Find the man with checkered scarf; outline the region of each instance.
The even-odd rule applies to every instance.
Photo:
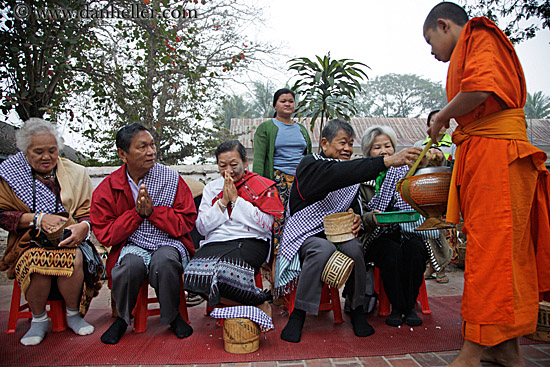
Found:
[[[356,213],[352,229],[355,238],[361,229],[360,205],[358,195],[359,183],[376,178],[380,172],[391,166],[412,165],[422,151],[418,148],[408,148],[390,157],[364,158],[351,160],[355,132],[348,122],[338,119],[328,121],[322,131],[320,144],[322,149],[322,153],[305,156],[296,169],[296,179],[292,186],[287,211],[287,219],[276,262],[275,295],[280,296],[290,293],[296,288],[295,308],[281,334],[283,340],[296,343],[300,341],[306,313],[318,314],[322,288],[321,274],[328,260],[336,249],[336,245],[327,240],[324,232],[323,217],[333,213],[349,211]],[[354,269],[347,282],[344,292],[351,300],[351,318],[354,332],[357,337],[364,337],[374,334],[374,329],[367,323],[364,302],[366,282],[366,269],[361,242],[356,238],[339,244],[341,251],[354,260]]]
[[[160,316],[161,324],[170,326],[178,338],[184,338],[190,336],[193,330],[183,319],[179,311],[179,304],[181,288],[179,280],[183,271],[195,249],[189,233],[193,229],[197,214],[191,191],[177,172],[156,162],[156,149],[154,140],[148,129],[141,125],[134,123],[121,128],[116,135],[117,153],[125,164],[102,181],[93,194],[90,215],[92,226],[97,239],[106,247],[111,247],[106,266],[113,298],[116,303],[118,316],[112,325],[101,337],[102,342],[109,344],[117,344],[130,322],[131,313],[135,306],[140,287],[148,279],[150,285],[154,288],[160,304]]]

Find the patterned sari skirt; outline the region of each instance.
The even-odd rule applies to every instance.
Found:
[[[75,259],[75,248],[63,248],[52,250],[48,250],[38,247],[31,247],[21,255],[16,264],[15,270],[16,280],[25,296],[31,282],[31,277],[34,273],[52,277],[69,277],[73,274]],[[101,287],[99,280],[100,274],[98,274],[98,279],[92,284],[83,283],[82,291],[79,308],[79,312],[83,315],[85,315],[93,298],[98,294]],[[57,287],[57,282],[53,278],[50,293],[48,299],[53,300],[63,299]]]
[[[184,270],[184,290],[201,295],[207,295],[211,307],[221,304],[221,298],[226,298],[244,305],[260,305],[271,297],[268,293],[255,286],[254,277],[267,257],[269,250],[269,242],[252,238],[245,238],[222,242],[213,242],[205,244],[200,248]]]
[[[286,208],[288,199],[290,194],[290,190],[291,186],[294,181],[295,177],[291,175],[286,174],[279,170],[274,170],[274,180],[282,202],[284,209],[282,218],[275,218],[273,225],[273,241],[274,255],[276,256],[278,252],[279,243],[282,236],[283,231],[286,218]]]

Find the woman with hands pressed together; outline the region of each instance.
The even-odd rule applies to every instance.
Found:
[[[207,297],[211,306],[222,304],[239,304],[255,306],[261,305],[272,298],[271,294],[255,286],[254,278],[263,263],[267,261],[270,253],[271,230],[274,218],[282,215],[283,208],[274,182],[259,175],[246,170],[248,163],[244,146],[237,140],[228,140],[219,145],[215,153],[221,177],[208,183],[204,188],[196,225],[198,232],[205,237],[195,255],[185,270],[185,281],[184,288],[188,291]]]

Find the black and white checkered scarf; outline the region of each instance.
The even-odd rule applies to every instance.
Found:
[[[33,207],[33,191],[32,187],[34,178],[32,173],[32,169],[25,157],[23,152],[19,152],[6,160],[0,164],[0,176],[5,180],[16,195],[31,211]],[[36,190],[36,212],[42,212],[48,214],[52,214],[56,213],[56,195],[39,180],[35,180]],[[66,211],[65,208],[58,208],[58,211]],[[58,160],[58,165],[61,160]]]
[[[155,207],[164,206],[172,207],[174,202],[179,180],[179,174],[175,171],[159,163],[156,163],[142,180],[145,185]],[[144,220],[133,234],[128,239],[128,244],[134,245],[152,251],[156,251],[159,247],[167,245],[176,248],[180,253],[182,261],[189,256],[185,247],[181,242],[173,238],[163,231],[154,226],[150,221]]]

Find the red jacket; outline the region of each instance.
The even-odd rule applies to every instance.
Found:
[[[121,248],[125,245],[128,238],[138,227],[144,219],[140,217],[135,209],[135,204],[126,173],[126,165],[124,165],[103,180],[93,193],[90,214],[90,218],[94,233],[99,242],[106,247],[111,247],[106,264],[106,268],[109,279],[109,287],[111,287],[111,271],[118,259]],[[195,251],[189,232],[193,229],[197,215],[191,191],[180,176],[173,207],[161,206],[156,206],[148,220],[159,229],[183,243],[190,255],[194,255]]]

